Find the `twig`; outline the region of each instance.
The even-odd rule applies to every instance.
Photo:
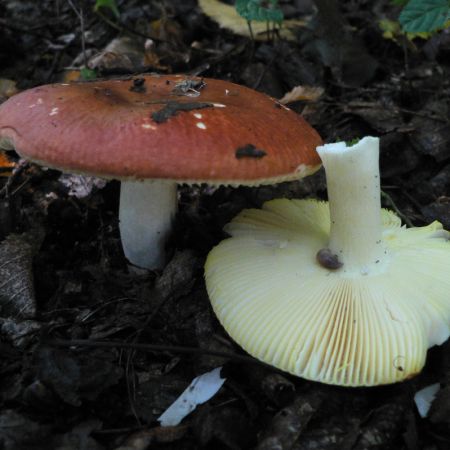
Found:
[[[279,55],[277,47],[275,45],[274,54],[269,61],[264,67],[260,74],[255,82],[252,87],[255,91],[256,90],[258,89],[267,72],[271,67]]]
[[[41,25],[37,25],[33,27],[29,27],[25,24],[23,28],[21,24],[17,25],[13,24],[6,19],[0,18],[0,25],[5,28],[13,31],[17,31],[23,34],[27,34],[35,36],[44,39],[48,38],[48,35],[40,32],[36,31],[35,30],[44,28],[49,25],[48,23]]]
[[[230,359],[247,363],[262,365],[267,367],[269,365],[249,356],[231,353],[186,346],[177,346],[158,344],[153,344],[131,343],[120,341],[103,341],[85,340],[81,339],[77,340],[67,340],[56,339],[52,340],[44,340],[46,344],[58,347],[80,347],[103,348],[116,348],[136,350],[147,352],[162,352],[166,351],[175,353],[188,354],[195,354],[200,355],[207,354]]]
[[[355,101],[348,103],[341,101],[337,101],[329,100],[325,99],[319,100],[323,103],[329,105],[348,108],[351,112],[355,108],[378,109],[383,105],[375,102]],[[436,113],[430,110],[430,114],[424,112],[420,112],[397,106],[392,107],[396,113],[400,112],[424,118],[431,120],[439,121],[447,124],[450,123],[449,119],[443,116],[435,115]],[[340,87],[344,87],[341,83]]]
[[[381,191],[381,197],[393,208],[396,213],[405,223],[408,227],[414,227],[414,226],[410,219],[403,213],[398,208],[393,200],[390,195],[383,191]]]
[[[67,0],[70,6],[77,16],[80,22],[81,39],[81,43],[83,58],[84,65],[87,67],[86,45],[85,44],[85,32],[84,21],[83,10],[81,6],[80,6],[79,10],[76,8],[72,1],[73,0]]]
[[[127,32],[140,37],[153,40],[154,42],[170,44],[167,40],[148,35],[135,30],[127,26],[121,22],[116,23],[111,20],[106,16],[99,10],[97,10],[96,13],[100,19],[113,28],[120,32],[128,31]]]
[[[16,167],[13,170],[12,174],[8,179],[5,184],[0,191],[0,198],[4,197],[7,198],[10,196],[10,190],[12,185],[17,178],[25,169],[29,164],[29,162],[25,160],[20,160]],[[17,188],[14,192],[15,193],[17,192]],[[22,187],[23,183],[19,186]],[[28,182],[29,180],[30,179],[25,180]]]

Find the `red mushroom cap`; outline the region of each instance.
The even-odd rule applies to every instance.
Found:
[[[170,76],[146,75],[140,77],[69,84],[46,85],[25,91],[11,98],[0,106],[0,141],[7,142],[23,157],[50,167],[111,178],[168,179],[184,182],[209,182],[217,184],[260,184],[299,178],[312,172],[320,166],[320,160],[314,148],[322,143],[318,134],[302,117],[265,95],[245,87],[221,80],[193,78],[177,75]]]

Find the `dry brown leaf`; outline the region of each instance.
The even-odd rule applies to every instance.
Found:
[[[160,63],[160,58],[156,51],[155,45],[152,39],[147,39],[144,46],[145,47],[144,60],[144,65],[148,67],[149,66],[157,69],[163,71],[170,71],[170,67]]]
[[[67,70],[62,74],[61,81],[63,83],[68,83],[78,81],[82,80],[81,79],[81,71],[76,69],[72,70]]]
[[[283,96],[279,101],[280,103],[285,104],[291,103],[297,101],[308,101],[313,102],[317,101],[324,91],[323,87],[303,86],[300,85],[295,87],[290,91]]]
[[[130,71],[132,71],[143,66],[144,54],[144,47],[140,41],[131,38],[127,36],[123,36],[112,40],[103,50],[90,58],[88,64],[87,64],[90,69],[101,69],[124,68]]]
[[[12,170],[13,170],[16,164],[14,162],[10,161],[8,157],[2,152],[0,152],[0,176],[7,177],[8,177],[12,174]]]
[[[203,13],[218,23],[220,27],[228,29],[239,35],[250,37],[250,33],[247,20],[240,16],[237,12],[234,6],[223,3],[217,0],[199,0],[199,5]],[[308,22],[304,20],[292,20],[283,20],[282,28],[278,29],[278,33],[282,38],[290,40],[296,40],[296,36],[291,30],[296,27],[304,27]],[[252,21],[251,24],[253,35],[256,40],[267,40],[269,37],[267,33],[267,26],[265,22]]]

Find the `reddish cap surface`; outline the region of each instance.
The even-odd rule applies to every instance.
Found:
[[[231,184],[255,184],[299,178],[319,168],[320,160],[315,148],[322,143],[318,134],[302,117],[265,95],[245,87],[221,80],[193,78],[176,75],[170,76],[147,75],[126,79],[40,86],[23,92],[11,98],[0,106],[0,141],[8,142],[23,157],[50,167],[113,178],[153,178],[195,182],[207,182]]]

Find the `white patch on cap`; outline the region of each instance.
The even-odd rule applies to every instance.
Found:
[[[201,119],[202,118],[202,114],[198,113],[194,113],[194,117],[198,119]]]
[[[59,85],[64,86],[68,86],[71,84],[67,83],[62,83]]]
[[[36,104],[33,104],[29,105],[29,108],[33,108],[37,105]]]
[[[213,106],[219,108],[224,108],[227,106],[221,103],[213,103]]]
[[[147,129],[156,130],[157,128],[155,126],[148,123],[143,123],[141,127],[145,129]]]
[[[38,104],[43,104],[43,99],[42,98],[38,98],[37,103]]]
[[[196,123],[196,126],[201,129],[204,130],[207,128],[205,124],[203,122],[200,122]]]
[[[59,111],[59,108],[58,107],[54,107],[49,114],[49,116],[57,115]]]
[[[230,91],[227,89],[225,89],[225,95],[228,95]]]

